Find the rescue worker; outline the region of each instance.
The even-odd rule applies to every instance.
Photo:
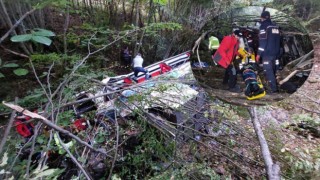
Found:
[[[271,90],[270,92],[273,93],[278,92],[278,91],[275,73],[276,75],[276,61],[279,63],[278,59],[280,54],[280,35],[279,28],[276,24],[272,22],[270,16],[270,12],[266,11],[264,11],[261,15],[261,22],[259,36],[259,43],[258,54],[256,58],[257,62],[259,62],[262,58],[264,73],[269,85]]]
[[[145,78],[146,80],[149,79],[149,75],[147,70],[144,69],[142,65],[144,60],[143,59],[141,56],[141,53],[138,53],[136,57],[133,59],[133,63],[134,75],[136,79],[137,77],[139,72],[143,72],[145,74]]]
[[[132,59],[132,57],[129,50],[128,46],[125,46],[122,51],[121,54],[121,59],[123,63],[126,67],[129,66],[130,66]]]
[[[239,39],[242,35],[241,31],[237,29],[233,31],[233,34],[226,36],[223,38],[219,47],[215,53],[212,57],[213,61],[221,66],[226,69],[224,78],[223,83],[224,84],[228,84],[228,90],[232,92],[241,92],[240,86],[238,85],[237,84],[237,71],[233,63],[233,61],[238,54],[239,44]]]

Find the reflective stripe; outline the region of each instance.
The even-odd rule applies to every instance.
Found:
[[[269,64],[269,62],[265,62],[262,64]]]
[[[258,50],[263,51],[264,51],[264,48],[258,48]]]

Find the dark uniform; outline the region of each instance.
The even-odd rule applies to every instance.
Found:
[[[278,91],[277,86],[275,74],[276,74],[276,61],[279,57],[280,53],[280,34],[278,26],[277,26],[272,22],[270,18],[270,14],[268,11],[264,11],[261,15],[261,17],[265,19],[265,20],[261,22],[259,37],[259,42],[258,55],[262,58],[263,62],[263,66],[265,75],[270,87],[272,92],[276,92]]]

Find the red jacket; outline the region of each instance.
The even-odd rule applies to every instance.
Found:
[[[220,46],[212,57],[213,60],[224,68],[227,68],[234,58],[238,53],[239,43],[238,39],[234,36],[232,35],[228,35],[230,36],[225,36],[220,44]]]

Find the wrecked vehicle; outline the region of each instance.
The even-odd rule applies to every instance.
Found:
[[[106,128],[111,129],[116,124],[118,119],[122,120],[132,116],[136,110],[142,111],[152,125],[162,129],[165,125],[168,135],[175,136],[176,123],[183,123],[183,117],[179,114],[177,110],[182,108],[186,104],[199,96],[198,88],[194,79],[193,76],[189,60],[190,53],[188,52],[183,53],[145,67],[149,71],[151,78],[146,82],[144,78],[145,76],[141,73],[138,74],[137,80],[133,80],[134,75],[131,73],[114,77],[109,77],[101,81],[106,85],[94,94],[87,92],[83,92],[77,95],[77,100],[84,99],[100,95],[101,97],[92,99],[83,103],[79,103],[73,106],[74,111],[77,117],[80,117],[86,113],[91,111],[95,111],[96,120]],[[203,92],[199,94],[203,96]],[[106,93],[108,95],[101,96]]]

